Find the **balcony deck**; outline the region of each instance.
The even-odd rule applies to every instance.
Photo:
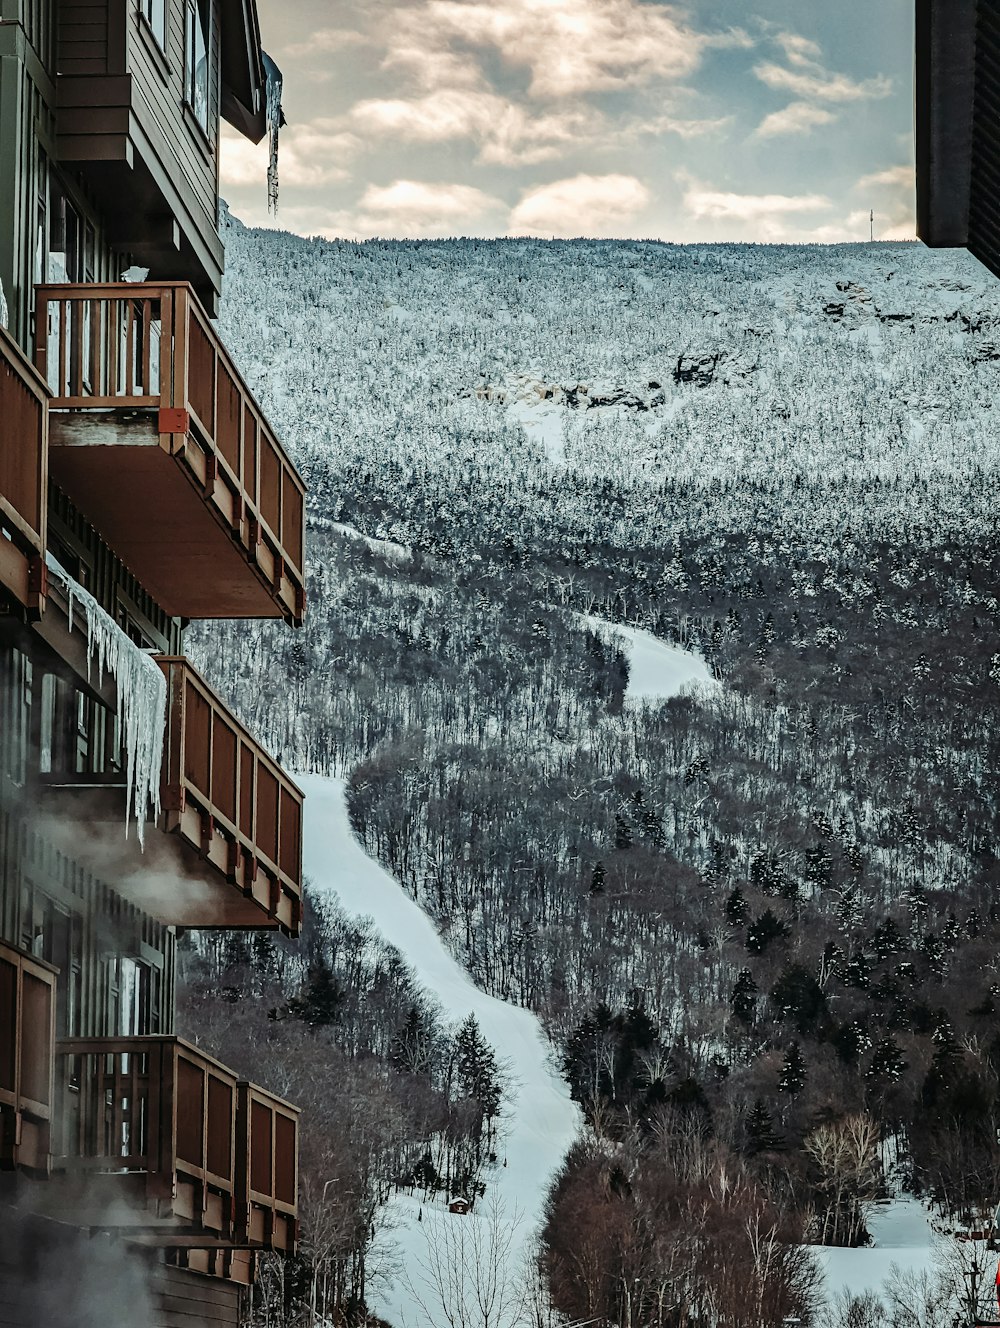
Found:
[[[44,607],[48,456],[48,393],[42,380],[7,332],[0,328],[0,607],[7,592],[32,618],[40,615]]]
[[[24,1169],[40,1176],[49,1173],[52,1114],[56,971],[48,965],[0,941],[0,1133],[0,1169]]]
[[[161,812],[153,835],[147,826],[145,852],[140,852],[134,832],[125,838],[125,764],[109,746],[97,764],[109,773],[75,773],[74,749],[52,744],[52,771],[39,777],[39,794],[55,812],[74,821],[74,854],[97,873],[116,881],[119,892],[164,924],[195,928],[278,929],[291,936],[299,935],[302,919],[302,793],[283,770],[253,738],[184,656],[155,656],[167,682],[167,719],[161,778]],[[114,726],[104,725],[104,743],[114,743]],[[108,833],[117,821],[121,832]]]
[[[46,1187],[46,1202],[77,1225],[119,1229],[151,1245],[202,1250],[243,1248],[293,1252],[296,1243],[298,1111],[289,1104],[239,1079],[230,1069],[178,1037],[148,1037],[62,1040],[55,1047],[64,1088],[60,1154],[54,1159],[52,1183]]]
[[[282,617],[297,626],[306,611],[303,571],[305,487],[188,283],[49,284],[37,287],[38,367],[53,393],[50,414],[50,464],[52,477],[95,525],[112,548],[169,614],[187,618]]]

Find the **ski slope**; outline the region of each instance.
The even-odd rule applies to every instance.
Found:
[[[717,687],[707,663],[697,654],[669,644],[647,631],[621,624],[614,624],[594,615],[578,615],[578,620],[593,632],[607,639],[621,638],[629,663],[629,678],[624,700],[637,704],[659,702],[677,695],[683,690]]]
[[[880,1294],[894,1267],[905,1273],[934,1272],[935,1233],[932,1229],[928,1210],[913,1196],[901,1196],[876,1209],[868,1223],[873,1245],[857,1249],[812,1247],[826,1276],[827,1301],[832,1303],[844,1290],[857,1297],[869,1292]]]
[[[335,893],[348,913],[372,918],[383,937],[403,954],[423,986],[436,997],[450,1021],[457,1022],[474,1013],[486,1038],[509,1068],[512,1096],[506,1139],[500,1145],[508,1165],[495,1168],[490,1184],[509,1214],[522,1213],[517,1240],[526,1246],[541,1216],[547,1189],[580,1125],[579,1110],[570,1098],[568,1086],[551,1063],[551,1048],[535,1015],[481,992],[447,950],[430,919],[387,872],[367,855],[349,827],[344,781],[304,775],[298,779],[306,795],[304,830],[304,869],[314,891]],[[416,1220],[419,1204],[415,1198],[399,1194],[390,1205],[389,1219],[397,1225],[395,1236],[402,1265],[412,1270],[424,1253],[424,1234]],[[404,1283],[398,1277],[374,1290],[372,1308],[395,1325],[422,1323]]]
[[[511,1090],[506,1133],[498,1154],[507,1163],[496,1167],[489,1179],[490,1194],[498,1199],[507,1218],[519,1217],[515,1255],[528,1250],[541,1220],[548,1188],[581,1124],[580,1113],[552,1060],[552,1049],[535,1015],[482,992],[448,951],[431,920],[382,866],[367,855],[350,828],[344,780],[301,774],[296,777],[305,794],[303,868],[314,892],[335,894],[348,913],[372,918],[381,935],[403,954],[421,984],[436,997],[449,1021],[457,1023],[472,1013],[508,1071]],[[689,684],[711,681],[705,662],[637,629],[617,628],[595,618],[589,622],[625,639],[631,667],[626,699],[636,702],[667,699]],[[425,1226],[418,1221],[419,1199],[401,1193],[391,1201],[387,1216],[398,1251],[398,1264],[415,1279],[426,1248]],[[370,1307],[394,1325],[433,1328],[432,1321],[416,1307],[403,1277],[398,1273],[374,1284]],[[469,1221],[446,1214],[444,1221]]]

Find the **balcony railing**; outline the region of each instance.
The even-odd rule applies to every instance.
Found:
[[[70,1220],[129,1229],[154,1243],[199,1249],[226,1247],[294,1250],[296,1235],[298,1112],[294,1107],[239,1080],[233,1072],[180,1038],[153,1037],[63,1040],[56,1045],[66,1087],[62,1150],[53,1167],[68,1180],[63,1206]],[[74,1187],[73,1181],[83,1175],[87,1184]],[[258,1160],[272,1159],[269,1173]]]
[[[273,928],[298,936],[302,920],[302,793],[183,656],[143,656],[126,636],[122,638],[120,653],[138,652],[138,661],[165,690],[166,707],[161,764],[145,768],[160,796],[156,842],[151,846],[148,828],[144,837],[155,858],[152,868],[140,855],[135,836],[125,842],[129,769],[133,776],[133,805],[144,812],[151,781],[137,776],[138,762],[126,759],[131,729],[112,721],[123,703],[114,686],[97,690],[97,669],[89,669],[86,634],[64,632],[57,651],[79,676],[94,675],[85,687],[53,689],[40,717],[40,750],[45,757],[36,776],[38,793],[58,815],[72,817],[86,828],[79,838],[76,854],[94,871],[118,882],[118,889],[147,912],[169,925],[205,928]],[[53,572],[50,607],[44,626],[67,621],[70,601],[60,599],[67,585]],[[132,725],[162,723],[162,697],[144,708],[133,701]],[[120,834],[94,833],[96,825],[118,822]],[[169,891],[162,886],[170,869],[177,888]],[[108,621],[101,629],[112,634],[117,629]],[[77,622],[86,619],[77,602]]]
[[[44,606],[48,455],[48,393],[41,379],[10,336],[0,327],[0,599],[5,589],[33,616],[39,614]]]
[[[191,618],[282,616],[297,625],[304,615],[304,484],[224,348],[192,289],[185,283],[48,284],[37,288],[38,367],[52,390],[51,473],[168,613]]]
[[[52,1110],[56,970],[40,961],[0,942],[0,1169],[23,1168],[39,1175],[49,1171]]]
[[[185,657],[161,657],[157,660],[168,681],[168,723],[161,798],[165,830],[175,833],[242,893],[243,898],[285,931],[297,935],[301,921],[302,793],[281,768],[248,733]]]

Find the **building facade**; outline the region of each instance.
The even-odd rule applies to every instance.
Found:
[[[301,793],[183,656],[183,630],[191,619],[276,617],[295,627],[304,617],[304,485],[213,327],[224,262],[218,227],[219,120],[258,142],[280,117],[274,71],[261,50],[255,0],[0,0],[0,620],[0,1325],[89,1324],[83,1288],[99,1285],[109,1299],[96,1322],[171,1325],[236,1324],[259,1250],[291,1252],[296,1244],[298,1111],[175,1035],[174,990],[178,931],[185,928],[275,929],[294,937],[301,927]]]
[[[1000,10],[994,0],[916,0],[916,71],[915,126],[918,237],[931,247],[963,247],[980,260],[995,275],[1000,275]]]

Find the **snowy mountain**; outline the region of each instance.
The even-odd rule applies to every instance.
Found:
[[[806,248],[737,245],[692,247],[636,242],[438,241],[338,243],[243,229],[230,222],[224,328],[228,341],[310,479],[327,515],[347,514],[368,532],[411,544],[433,544],[437,525],[454,525],[473,498],[480,540],[516,511],[537,526],[542,513],[566,531],[628,548],[665,539],[664,520],[756,530],[763,521],[820,532],[928,527],[941,534],[971,519],[989,519],[983,479],[995,475],[997,454],[988,420],[1000,377],[1000,292],[988,274],[966,255],[884,244]],[[610,480],[624,510],[608,512],[597,497]],[[377,501],[363,491],[378,470]],[[697,495],[693,513],[678,491]]]
[[[301,634],[268,624],[200,627],[192,641],[206,672],[289,767],[341,778],[354,837],[344,863],[369,855],[349,911],[363,912],[364,881],[405,891],[479,992],[477,1009],[529,1008],[553,1039],[555,1063],[587,1126],[549,1191],[541,1232],[545,1284],[569,1316],[651,1324],[696,1223],[703,1263],[686,1285],[692,1298],[727,1294],[712,1269],[768,1295],[774,1321],[813,1314],[812,1265],[792,1257],[801,1240],[894,1242],[873,1215],[887,1153],[949,1231],[980,1221],[996,1200],[1000,1059],[995,1036],[1000,865],[1000,626],[997,451],[991,414],[1000,379],[1000,289],[970,258],[901,245],[794,248],[607,242],[464,241],[335,243],[229,226],[224,336],[311,486],[309,616]],[[339,1251],[338,1307],[365,1293],[366,1264],[391,1181],[450,1135],[405,1108],[406,1127],[376,1146],[351,1246]],[[352,993],[353,1025],[323,1032],[356,1073],[393,1038],[358,1035],[366,997],[344,947],[315,938],[334,981]],[[388,1057],[378,1071],[395,1103],[448,1092],[445,1060],[418,1093]],[[699,685],[666,699],[652,674],[669,658],[688,677],[696,653]],[[784,1251],[768,1284],[745,1233],[763,1225]],[[281,959],[282,983],[314,988],[316,956]],[[618,1243],[621,1231],[646,1233],[636,1247]],[[334,856],[322,885],[337,890]]]

